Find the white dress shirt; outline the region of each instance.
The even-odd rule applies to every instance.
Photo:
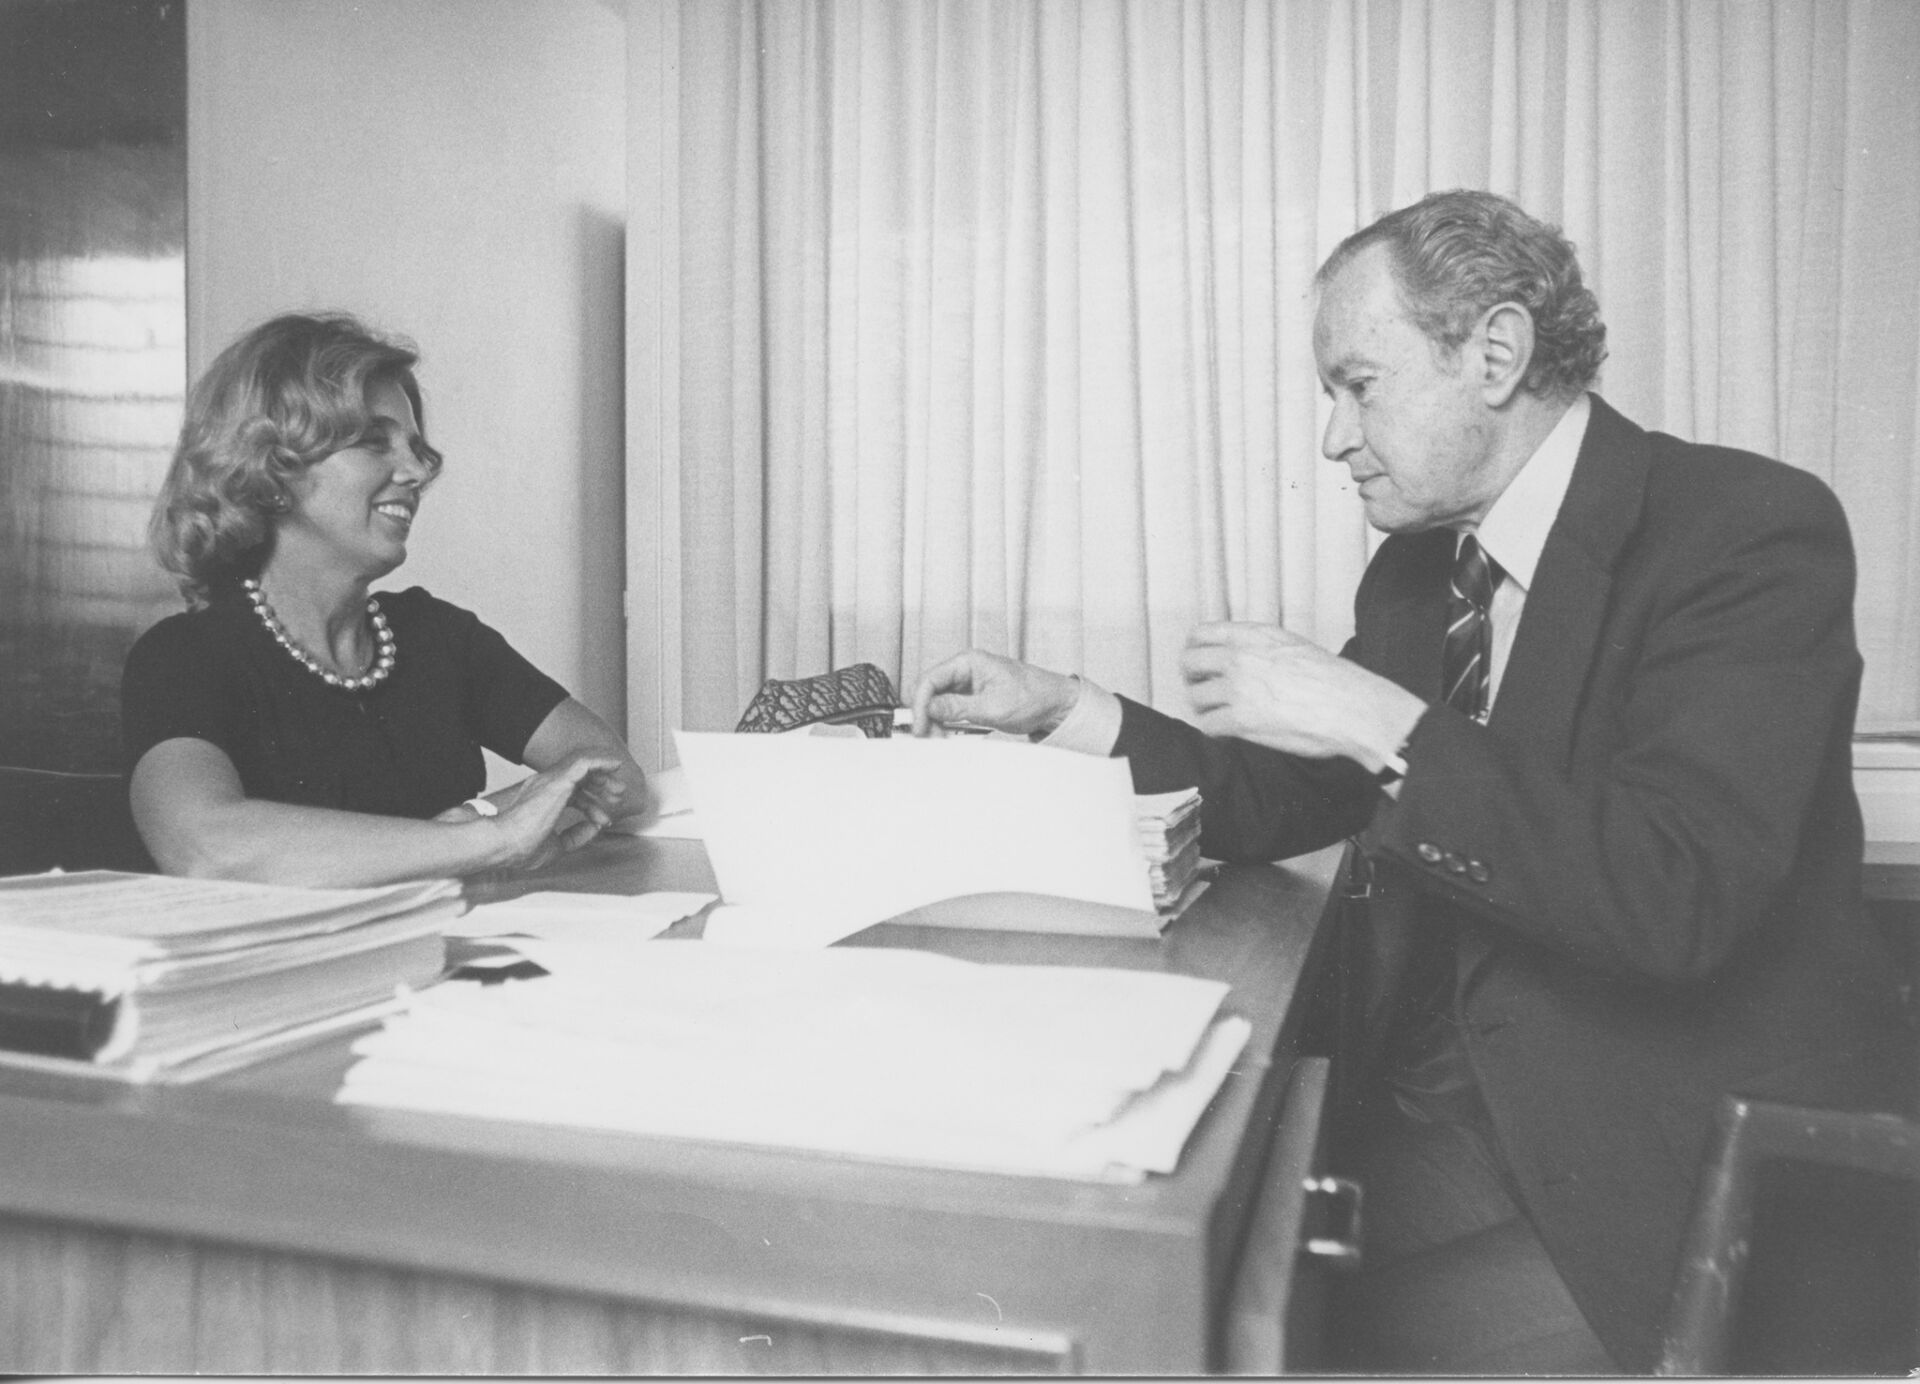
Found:
[[[1489,708],[1496,697],[1514,644],[1527,594],[1534,582],[1545,542],[1564,500],[1591,412],[1589,398],[1583,391],[1489,509],[1476,530],[1480,544],[1504,574],[1491,602],[1492,658],[1489,674]],[[1111,691],[1081,677],[1075,704],[1060,726],[1041,743],[1089,753],[1111,754],[1123,720],[1119,700]]]
[[[1532,586],[1547,537],[1563,503],[1590,415],[1590,398],[1582,393],[1490,508],[1476,530],[1479,544],[1505,575],[1493,594],[1489,615],[1492,632],[1492,658],[1489,674],[1489,708],[1495,701],[1513,647],[1527,595]]]

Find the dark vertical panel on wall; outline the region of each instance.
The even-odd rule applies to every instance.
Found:
[[[120,664],[135,635],[179,601],[145,550],[145,525],[179,422],[184,379],[185,30],[182,0],[0,0],[0,767],[94,773],[117,768],[117,689]]]

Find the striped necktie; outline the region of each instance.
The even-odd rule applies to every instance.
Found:
[[[1489,613],[1493,594],[1502,575],[1471,532],[1460,537],[1452,571],[1447,630],[1443,652],[1442,677],[1445,704],[1484,722],[1489,711],[1492,631]]]

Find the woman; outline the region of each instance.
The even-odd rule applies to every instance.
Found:
[[[263,324],[226,348],[190,393],[178,446],[152,520],[152,543],[163,565],[178,575],[191,609],[163,620],[139,639],[124,669],[122,711],[134,819],[154,859],[166,873],[316,885],[355,885],[539,865],[589,840],[615,817],[645,810],[646,780],[615,732],[470,614],[417,588],[370,595],[370,585],[400,566],[424,494],[443,462],[424,437],[413,350],[375,336],[350,317],[287,315]],[[482,745],[537,772],[487,799]]]

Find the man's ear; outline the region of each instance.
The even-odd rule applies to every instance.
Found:
[[[1535,344],[1535,329],[1530,313],[1518,303],[1504,302],[1494,306],[1484,314],[1475,333],[1480,349],[1480,386],[1485,400],[1491,408],[1504,407],[1522,387],[1529,371]]]

